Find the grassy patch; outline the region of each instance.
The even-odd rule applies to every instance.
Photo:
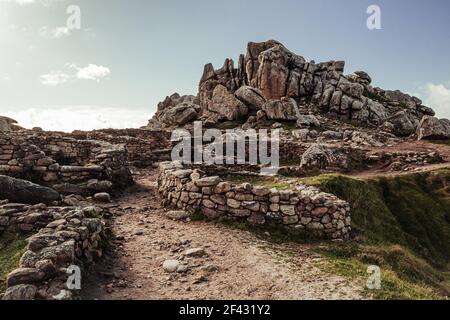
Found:
[[[9,273],[19,266],[19,261],[26,249],[26,243],[24,239],[15,235],[6,233],[0,236],[0,293],[3,293],[6,289],[6,278]]]
[[[223,179],[235,184],[249,183],[255,186],[265,187],[270,189],[274,188],[278,190],[287,190],[292,188],[290,185],[273,177],[255,176],[230,175],[227,176]]]
[[[302,179],[304,183],[320,187],[323,191],[332,193],[349,202],[352,208],[352,225],[356,238],[351,245],[328,247],[323,250],[334,268],[353,277],[362,276],[361,272],[370,264],[379,265],[385,272],[385,287],[379,292],[369,291],[374,298],[381,299],[431,299],[441,295],[449,296],[450,292],[449,260],[450,256],[450,169],[441,169],[429,172],[419,173],[392,178],[355,179],[350,177],[334,174]]]

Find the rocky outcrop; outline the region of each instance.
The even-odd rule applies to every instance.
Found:
[[[320,113],[330,118],[351,122],[364,126],[381,127],[400,136],[411,135],[424,115],[434,115],[434,111],[423,105],[421,100],[399,91],[382,90],[371,86],[372,78],[365,71],[358,71],[350,75],[344,75],[345,61],[331,61],[320,63],[308,61],[303,57],[293,53],[277,41],[271,40],[260,43],[249,42],[245,56],[241,54],[237,68],[232,59],[227,59],[221,69],[215,70],[211,63],[206,65],[199,86],[198,102],[201,108],[199,115],[203,121],[215,123],[223,121],[243,120],[250,127],[253,122],[266,121],[296,121],[305,114]],[[301,112],[293,112],[290,99],[294,99]],[[194,116],[194,112],[188,112],[189,116],[181,116],[184,122]],[[169,97],[163,105],[173,104]],[[298,123],[302,127],[302,120]]]
[[[426,139],[450,139],[450,120],[446,119],[439,119],[435,117],[429,116],[424,116],[417,128],[417,134],[419,140]]]
[[[159,130],[168,128],[179,127],[184,125],[197,119],[201,108],[197,103],[198,99],[194,96],[180,96],[177,92],[171,96],[166,98],[164,101],[159,103],[157,112],[149,122],[146,128],[153,130]]]
[[[0,132],[10,132],[13,130],[13,126],[11,125],[17,124],[17,121],[7,117],[0,116]]]
[[[14,202],[23,203],[33,204],[44,203],[49,204],[56,201],[60,200],[60,196],[57,192],[52,189],[35,184],[28,181],[13,178],[8,176],[4,176],[0,175],[0,199],[7,199]]]

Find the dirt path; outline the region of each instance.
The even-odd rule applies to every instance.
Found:
[[[159,199],[156,188],[156,177],[154,172],[149,172],[138,179],[139,191],[130,193],[119,199],[116,207],[110,208],[113,215],[111,227],[117,238],[113,255],[108,257],[84,281],[84,289],[82,295],[84,299],[139,299],[143,300],[168,299],[360,299],[360,288],[340,277],[325,273],[316,267],[320,257],[310,254],[306,245],[294,244],[278,245],[261,240],[249,232],[235,229],[222,225],[203,222],[176,222],[165,217],[159,203]],[[185,272],[167,273],[162,267],[164,260],[174,259],[186,266]],[[187,249],[202,248],[206,255],[199,257],[187,257],[183,254]]]

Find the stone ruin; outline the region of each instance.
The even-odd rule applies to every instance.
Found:
[[[246,221],[254,225],[277,225],[286,226],[297,231],[305,231],[317,237],[338,240],[348,239],[351,229],[350,205],[333,195],[322,192],[316,188],[300,184],[292,185],[290,189],[282,190],[252,185],[248,183],[236,184],[225,181],[218,176],[207,175],[204,171],[186,167],[178,162],[167,162],[160,165],[159,172],[158,185],[166,206],[174,206],[191,214],[199,212],[210,220],[229,219]]]
[[[104,209],[92,206],[92,201],[87,201],[89,196],[94,196],[94,200],[100,202],[110,202],[110,193],[122,190],[133,183],[133,172],[164,160],[170,160],[171,143],[167,132],[150,131],[140,129],[118,130],[103,130],[88,132],[77,131],[72,133],[48,132],[37,129],[29,130],[18,127],[2,127],[0,134],[0,236],[4,234],[14,234],[27,239],[26,251],[21,257],[19,267],[10,273],[6,280],[7,289],[2,299],[7,300],[28,300],[37,299],[64,300],[73,298],[72,291],[67,290],[68,271],[73,264],[83,269],[90,266],[92,262],[102,256],[103,244],[107,239],[105,223],[102,217]],[[16,122],[8,119],[8,124]]]
[[[183,210],[174,216],[188,217],[198,213],[210,220],[230,219],[262,226],[277,226],[336,241],[348,239],[351,234],[351,208],[347,202],[313,187],[308,187],[289,177],[303,177],[326,172],[362,172],[366,170],[379,170],[399,172],[411,171],[426,165],[448,162],[436,149],[426,147],[395,149],[398,144],[412,143],[418,139],[450,139],[450,120],[434,118],[434,112],[417,98],[401,92],[372,87],[372,78],[363,70],[345,76],[343,60],[315,63],[291,52],[277,41],[249,43],[246,54],[240,56],[236,68],[233,59],[227,59],[222,68],[216,69],[210,64],[205,65],[197,96],[173,94],[158,105],[157,111],[146,127],[140,129],[80,131],[70,133],[48,132],[38,128],[30,130],[19,127],[13,119],[0,116],[0,233],[15,232],[28,236],[27,249],[20,262],[20,268],[8,275],[5,299],[70,299],[70,294],[63,290],[66,269],[73,264],[85,266],[102,255],[101,243],[105,238],[105,228],[100,209],[88,205],[90,197],[99,202],[110,202],[110,195],[133,184],[133,173],[159,164],[158,188],[165,208]],[[193,129],[193,121],[202,121],[205,128],[216,128],[227,134],[226,129],[282,128],[280,143],[281,166],[279,173],[287,187],[281,189],[227,181],[230,174],[254,176],[261,168],[257,166],[212,167],[171,162],[172,132],[175,128]]]

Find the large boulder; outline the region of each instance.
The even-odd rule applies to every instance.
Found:
[[[166,110],[161,117],[161,121],[165,124],[169,126],[181,126],[193,121],[197,119],[198,115],[197,110],[199,110],[199,107],[193,104],[189,103],[183,103],[173,107]]]
[[[262,106],[262,110],[266,113],[267,118],[271,120],[288,121],[297,121],[299,113],[296,103],[291,99],[284,98],[280,100],[269,100]]]
[[[258,89],[247,86],[243,86],[235,92],[235,96],[242,102],[252,111],[256,111],[260,110],[266,101],[262,94],[262,92]]]
[[[394,125],[393,130],[394,133],[398,136],[408,136],[414,133],[416,130],[419,121],[416,117],[406,110],[404,110],[397,113],[392,117],[388,121]]]
[[[181,96],[177,93],[173,94],[173,95],[166,97],[166,99],[158,104],[158,111],[150,121],[147,126],[148,129],[157,130],[167,128],[180,127],[197,119],[201,108],[198,104],[198,100],[197,97],[188,95]]]
[[[6,117],[0,116],[0,132],[11,132],[12,130],[12,125],[17,123],[18,122],[10,118]]]
[[[28,181],[17,179],[7,176],[0,175],[0,199],[7,199],[12,202],[24,203],[29,204],[37,204],[42,203],[49,204],[53,202],[53,201],[57,201],[61,198],[59,193],[52,189],[35,184]]]
[[[439,119],[435,117],[429,116],[424,116],[420,122],[417,128],[417,134],[419,140],[424,139],[450,139],[450,120],[446,119]]]
[[[208,107],[208,111],[212,112],[219,115],[221,119],[232,121],[244,118],[248,113],[248,107],[244,103],[239,100],[231,93],[228,90],[225,86],[221,85],[217,85],[214,89],[212,99]]]

